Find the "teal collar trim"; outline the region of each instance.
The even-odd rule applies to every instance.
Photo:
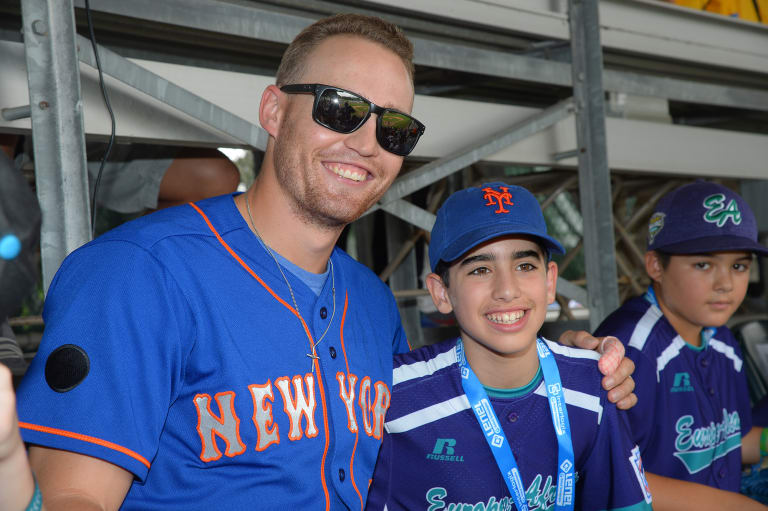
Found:
[[[502,389],[494,388],[483,385],[484,388],[488,396],[492,398],[514,398],[523,396],[533,391],[538,386],[542,379],[542,370],[540,364],[538,369],[532,380],[529,383],[522,387],[510,389]]]

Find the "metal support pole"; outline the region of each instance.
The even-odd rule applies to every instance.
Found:
[[[398,305],[404,330],[411,347],[415,348],[425,344],[424,335],[421,325],[421,317],[416,297],[408,299],[399,300]],[[400,290],[410,290],[418,288],[418,278],[415,251],[411,251],[389,278],[389,285],[393,292]],[[408,225],[388,214],[385,219],[388,259],[391,260],[396,257],[402,241],[411,235]]]
[[[597,0],[570,0],[570,24],[572,55],[572,78],[576,108],[576,122],[578,153],[580,201],[584,225],[584,249],[591,329],[595,329],[603,319],[619,305],[619,300],[612,215],[611,185],[607,157],[602,55],[599,24],[598,5]]]
[[[76,50],[73,0],[22,0],[23,29],[31,109],[31,120],[34,144],[35,169],[37,193],[42,211],[41,241],[43,284],[46,293],[56,271],[68,253],[90,240],[88,185],[78,56]]]

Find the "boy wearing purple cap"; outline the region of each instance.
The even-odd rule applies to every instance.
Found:
[[[648,245],[645,262],[652,284],[644,295],[627,301],[598,327],[595,335],[615,335],[627,345],[627,355],[635,361],[638,405],[628,411],[633,434],[640,447],[656,509],[740,509],[767,509],[739,493],[742,463],[756,463],[760,457],[762,428],[753,428],[747,384],[741,351],[726,323],[745,298],[753,254],[766,255],[768,250],[757,242],[757,230],[754,215],[742,198],[731,190],[715,183],[697,181],[672,191],[660,200],[649,222]]]
[[[556,291],[557,267],[548,254],[565,250],[549,234],[536,197],[522,187],[493,183],[454,193],[438,211],[429,249],[431,269],[426,284],[439,311],[455,314],[461,337],[396,356],[390,407],[386,415],[385,433],[367,503],[367,509],[449,509],[497,510],[521,509],[639,510],[651,508],[638,448],[631,440],[627,421],[607,399],[601,383],[596,353],[563,347],[537,336]]]

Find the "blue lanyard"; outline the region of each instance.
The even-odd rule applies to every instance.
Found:
[[[528,511],[527,499],[517,463],[494,410],[482,385],[466,361],[462,340],[458,339],[456,347],[457,357],[462,379],[462,386],[477,420],[484,432],[485,437],[516,506],[519,511]],[[537,339],[537,352],[542,369],[548,402],[558,442],[558,472],[555,511],[574,510],[574,461],[570,427],[559,373],[554,357],[549,349],[541,339]]]

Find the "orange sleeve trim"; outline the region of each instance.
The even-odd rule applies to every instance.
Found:
[[[131,450],[117,444],[105,440],[90,436],[64,430],[22,422],[19,422],[19,427],[21,428],[75,439],[94,444],[114,450],[126,455],[140,462],[149,469],[151,464],[146,458]]]
[[[193,207],[204,220],[209,228],[220,243],[241,266],[255,279],[280,303],[292,312],[300,321],[308,338],[310,349],[314,346],[314,341],[306,323],[301,315],[295,309],[276,294],[239,256],[223,239],[212,224],[207,216],[196,204],[189,202],[188,204]],[[326,503],[325,507],[326,511],[330,510],[330,497],[325,478],[325,470],[324,468],[330,441],[328,426],[327,408],[319,363],[315,359],[313,362],[318,375],[318,383],[320,395],[323,407],[323,421],[325,432],[325,444],[320,468],[321,476],[321,481]]]

